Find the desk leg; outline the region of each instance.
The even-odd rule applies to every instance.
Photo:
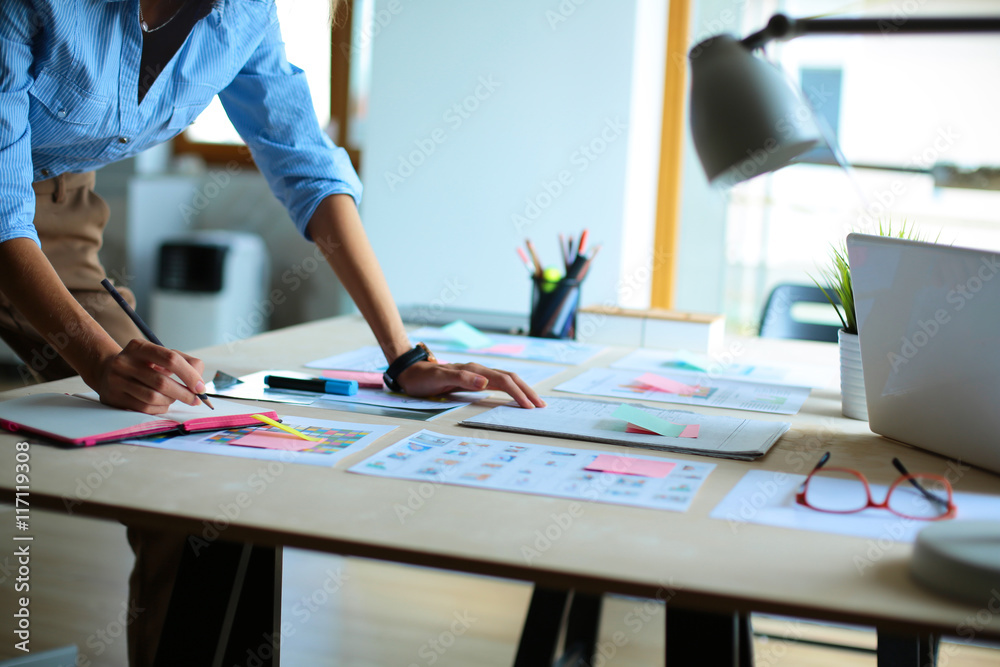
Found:
[[[189,540],[185,547],[156,656],[156,667],[175,667],[179,665],[218,665],[253,664],[259,667],[278,667],[280,641],[274,638],[280,623],[281,549],[221,541],[194,544]]]
[[[513,667],[536,667],[552,664],[555,654],[565,611],[570,592],[544,588],[537,585],[533,591]]]
[[[595,663],[595,651],[597,646],[603,596],[583,593],[574,590],[569,609],[564,646],[564,656],[570,656],[574,654],[579,655],[580,664],[591,665]]]
[[[937,656],[940,637],[929,633],[920,633],[913,635],[901,635],[879,630],[877,641],[877,667],[934,667],[937,663]]]
[[[716,613],[673,608],[668,603],[666,617],[666,666],[671,667],[702,664],[716,666],[751,667],[753,663],[752,635],[749,614],[731,613]]]

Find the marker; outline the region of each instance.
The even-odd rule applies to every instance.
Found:
[[[162,342],[148,326],[124,299],[107,278],[101,281],[102,285],[149,341],[161,347],[166,347]],[[209,400],[205,392],[196,395],[201,401],[214,411],[214,407]]]
[[[310,392],[351,396],[358,393],[358,382],[353,380],[329,379],[318,378],[310,379],[293,378],[271,375],[267,375],[264,379],[266,386],[278,389],[289,389]]]
[[[577,255],[584,255],[586,247],[586,243],[588,236],[588,230],[584,229],[581,234],[578,245],[577,250]]]

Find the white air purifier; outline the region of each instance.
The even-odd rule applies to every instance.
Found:
[[[184,351],[231,342],[249,337],[266,329],[273,306],[267,299],[269,283],[269,264],[265,244],[259,236],[249,233],[225,231],[201,231],[167,240],[160,246],[155,288],[151,298],[151,327],[167,346]]]

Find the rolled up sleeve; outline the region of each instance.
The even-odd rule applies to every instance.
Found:
[[[22,2],[15,0],[5,0],[0,5],[0,242],[23,237],[39,241],[34,225],[35,201],[31,183],[33,178],[29,116],[29,90],[32,80],[29,73],[33,59],[31,42],[34,36],[34,12]]]
[[[269,24],[261,43],[235,78],[219,95],[228,116],[246,143],[275,196],[283,203],[300,232],[307,237],[306,226],[321,201],[332,194],[349,194],[360,204],[362,186],[345,150],[334,145],[319,125],[303,71],[287,62],[274,7],[272,6]]]

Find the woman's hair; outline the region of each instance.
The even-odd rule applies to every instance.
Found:
[[[343,18],[346,18],[346,10],[345,8],[348,3],[343,0],[330,0],[330,10],[329,15],[331,24],[337,24],[338,20],[343,20],[340,14],[343,13]]]

